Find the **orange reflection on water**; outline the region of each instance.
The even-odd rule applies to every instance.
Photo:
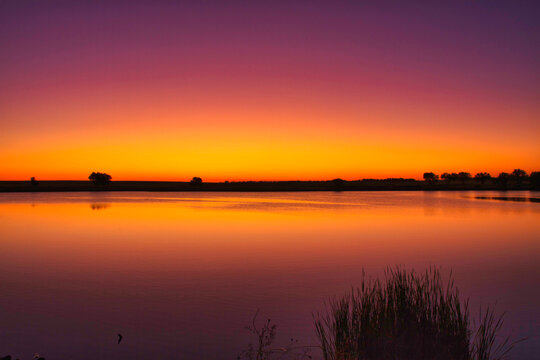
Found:
[[[100,336],[117,328],[136,338],[139,345],[126,350],[155,356],[158,343],[160,356],[182,353],[186,356],[211,357],[226,350],[232,355],[245,345],[247,335],[241,331],[254,310],[259,307],[277,319],[286,333],[308,341],[313,336],[310,313],[321,308],[325,298],[342,293],[356,284],[363,269],[373,276],[380,275],[386,266],[400,264],[420,270],[432,264],[454,271],[458,285],[466,295],[483,304],[497,300],[515,314],[509,320],[521,333],[536,337],[532,326],[539,316],[533,309],[540,297],[533,285],[538,285],[538,237],[540,210],[538,204],[477,200],[465,193],[397,193],[217,194],[186,195],[172,194],[34,195],[33,199],[10,197],[0,203],[1,243],[1,280],[8,297],[0,301],[10,325],[22,333],[29,331],[27,326],[45,321],[73,345],[62,345],[51,335],[45,336],[51,353],[68,356],[79,346],[96,347],[89,339],[101,344]],[[43,334],[0,341],[1,346],[12,340],[19,347],[37,346]],[[91,330],[72,324],[78,321],[89,322]],[[205,339],[206,345],[195,345],[195,339]],[[100,351],[114,351],[99,344]]]

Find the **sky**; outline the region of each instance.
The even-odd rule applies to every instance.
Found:
[[[240,180],[310,180],[404,177],[421,178],[424,172],[499,172],[522,168],[528,172],[540,169],[540,2],[532,1],[288,1],[60,1],[0,0],[0,180],[86,179],[92,171],[108,172],[116,180],[158,180],[187,181],[196,175],[207,181]]]

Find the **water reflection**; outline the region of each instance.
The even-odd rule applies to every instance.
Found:
[[[108,193],[0,194],[0,287],[0,320],[9,331],[0,335],[0,348],[19,354],[35,351],[57,359],[192,358],[234,358],[248,341],[244,328],[259,307],[262,317],[271,317],[279,328],[278,337],[299,339],[303,344],[314,344],[312,312],[321,309],[329,297],[342,294],[358,283],[364,268],[371,277],[381,274],[387,266],[399,264],[420,270],[435,264],[447,270],[453,269],[456,281],[464,296],[471,297],[471,306],[498,303],[499,309],[508,311],[506,325],[516,337],[529,337],[528,341],[516,349],[516,358],[531,358],[540,349],[539,330],[540,276],[539,255],[540,205],[531,202],[489,201],[475,198],[501,196],[499,192],[393,192],[343,193],[196,193]],[[506,196],[538,198],[538,192],[509,192]],[[98,214],[93,211],[95,204],[113,204]],[[120,347],[117,343],[118,331],[125,337]]]
[[[91,203],[90,206],[92,210],[103,210],[108,208],[112,205],[108,203]]]
[[[500,196],[476,196],[475,199],[488,200],[513,201],[516,202],[540,202],[540,198],[530,197]]]

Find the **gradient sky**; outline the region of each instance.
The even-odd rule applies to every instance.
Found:
[[[410,2],[308,1],[0,1],[0,179],[86,179],[91,171],[105,171],[118,180],[188,180],[197,175],[206,180],[240,180],[420,177],[424,171],[488,171],[495,175],[518,167],[529,171],[540,170],[540,1],[435,1]]]

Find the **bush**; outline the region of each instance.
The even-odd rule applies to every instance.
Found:
[[[112,177],[109,175],[105,173],[96,172],[92,172],[88,179],[94,183],[95,185],[99,185],[103,186],[107,184],[111,181]]]
[[[202,184],[203,182],[201,178],[199,177],[193,177],[191,181],[190,182],[191,185],[197,186]]]

